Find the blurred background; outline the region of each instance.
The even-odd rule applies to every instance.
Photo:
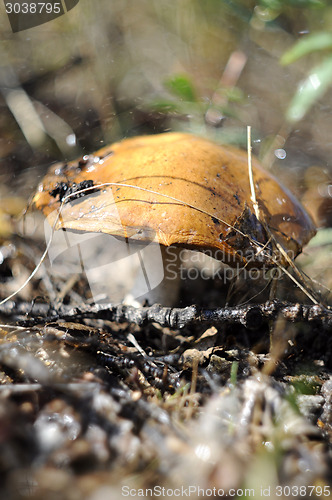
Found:
[[[64,15],[42,25],[13,34],[2,2],[0,10],[0,237],[11,233],[11,217],[22,209],[49,165],[55,161],[72,159],[83,153],[89,153],[109,143],[129,136],[174,131],[186,131],[209,137],[219,142],[246,146],[246,126],[252,125],[254,151],[265,165],[301,198],[320,228],[332,225],[331,120],[332,90],[332,8],[327,0],[206,0],[142,0],[133,2],[128,0],[80,0],[77,6]],[[324,247],[324,258],[330,259],[330,250],[326,255],[326,245],[330,245],[330,232],[317,244]],[[325,260],[321,272],[317,270],[315,276],[326,274]]]

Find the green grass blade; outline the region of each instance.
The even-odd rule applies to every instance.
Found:
[[[287,110],[286,117],[289,122],[295,122],[301,120],[305,115],[314,103],[316,101],[324,94],[332,82],[332,56],[330,56],[319,65],[315,67],[307,78],[300,84],[296,93]]]
[[[280,62],[282,65],[286,65],[290,64],[294,62],[300,58],[310,53],[321,50],[332,49],[332,33],[324,32],[319,33],[311,34],[300,40],[296,43],[281,57]]]

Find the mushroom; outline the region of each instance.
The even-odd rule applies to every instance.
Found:
[[[127,246],[135,244],[146,248],[153,244],[162,249],[163,257],[171,255],[174,262],[178,260],[182,248],[205,252],[232,267],[252,266],[269,268],[275,266],[277,261],[287,265],[285,253],[294,259],[315,233],[312,221],[296,198],[269,173],[263,170],[257,159],[253,159],[253,177],[261,218],[257,219],[251,198],[246,152],[230,146],[222,146],[203,138],[184,133],[166,133],[158,135],[130,138],[106,147],[93,154],[69,163],[53,165],[39,186],[33,200],[36,206],[44,212],[54,229],[78,232],[103,233],[122,239]],[[174,279],[174,265],[169,276],[166,265],[161,290]],[[164,305],[173,301],[168,292]],[[278,246],[285,250],[281,255],[277,250]]]

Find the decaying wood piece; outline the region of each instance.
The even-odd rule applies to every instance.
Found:
[[[218,308],[204,308],[194,305],[182,308],[163,307],[158,304],[148,307],[135,307],[121,304],[117,305],[107,304],[85,305],[74,307],[62,305],[58,310],[52,310],[48,304],[42,303],[17,302],[11,301],[0,306],[0,315],[13,318],[19,324],[24,326],[49,322],[61,319],[66,321],[80,320],[84,318],[102,319],[112,321],[133,323],[141,326],[154,322],[166,327],[178,329],[193,324],[239,324],[251,330],[260,328],[264,322],[281,317],[290,322],[318,323],[327,331],[332,328],[332,311],[320,305],[304,305],[299,303],[295,304],[273,300],[262,304],[246,305]]]

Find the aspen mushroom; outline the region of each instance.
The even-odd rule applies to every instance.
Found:
[[[183,248],[205,252],[233,267],[239,266],[274,267],[277,261],[287,265],[285,253],[293,259],[316,232],[312,221],[296,198],[271,175],[263,169],[257,160],[253,158],[253,175],[256,195],[261,216],[258,221],[252,204],[246,152],[230,146],[222,146],[203,138],[183,133],[164,133],[164,134],[126,139],[70,163],[53,165],[39,187],[33,201],[38,209],[42,210],[56,230],[110,234],[129,242],[144,244],[157,243],[163,250],[173,248],[178,252]],[[166,271],[161,289],[171,280]],[[168,297],[163,305],[171,304],[172,298]],[[284,251],[280,254],[277,250],[278,245]]]

